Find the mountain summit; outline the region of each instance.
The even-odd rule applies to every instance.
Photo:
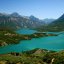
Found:
[[[16,12],[15,12],[11,14],[11,16],[16,17],[20,17],[20,15]]]

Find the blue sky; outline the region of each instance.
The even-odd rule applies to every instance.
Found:
[[[28,16],[33,15],[38,18],[42,19],[47,18],[57,18],[61,16],[64,12],[64,0],[0,0],[0,12],[9,13],[17,12],[21,15]]]

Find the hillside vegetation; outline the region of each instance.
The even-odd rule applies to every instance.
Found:
[[[24,34],[19,34],[13,31],[6,29],[8,30],[2,30],[4,29],[0,30],[0,46],[4,46],[10,44],[17,44],[22,40],[29,40],[33,38],[36,38],[48,36],[58,36],[56,34],[52,34],[40,33],[36,33],[28,35],[29,34],[23,35]]]
[[[2,63],[7,64],[64,64],[64,51],[57,52],[53,51],[51,51],[43,49],[37,49],[39,48],[32,50],[31,51],[27,51],[20,53],[15,53],[15,52],[7,54],[1,55],[0,56],[0,64],[4,64]]]

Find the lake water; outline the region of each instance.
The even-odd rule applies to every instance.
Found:
[[[16,31],[16,32],[20,34],[32,34],[38,31],[27,29],[21,29]]]
[[[3,54],[3,53],[9,53],[9,52],[21,52],[21,51],[31,50],[36,48],[41,48],[41,49],[55,50],[56,51],[64,50],[64,33],[60,33],[60,34],[58,33],[59,35],[58,36],[49,36],[49,37],[34,38],[32,40],[23,40],[23,41],[20,41],[20,43],[19,44],[15,44],[15,45],[13,44],[12,45],[8,45],[8,46],[0,47],[0,54]],[[32,33],[31,30],[26,30],[25,32],[24,30],[18,30],[17,33],[20,33],[20,34],[29,34],[28,32],[31,32],[30,34],[34,33],[35,31],[32,30]],[[56,32],[57,33],[57,32]]]

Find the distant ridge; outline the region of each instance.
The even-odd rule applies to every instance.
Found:
[[[49,24],[49,27],[51,27],[51,30],[54,31],[64,31],[64,14],[62,15],[58,18],[58,19],[53,22]]]

